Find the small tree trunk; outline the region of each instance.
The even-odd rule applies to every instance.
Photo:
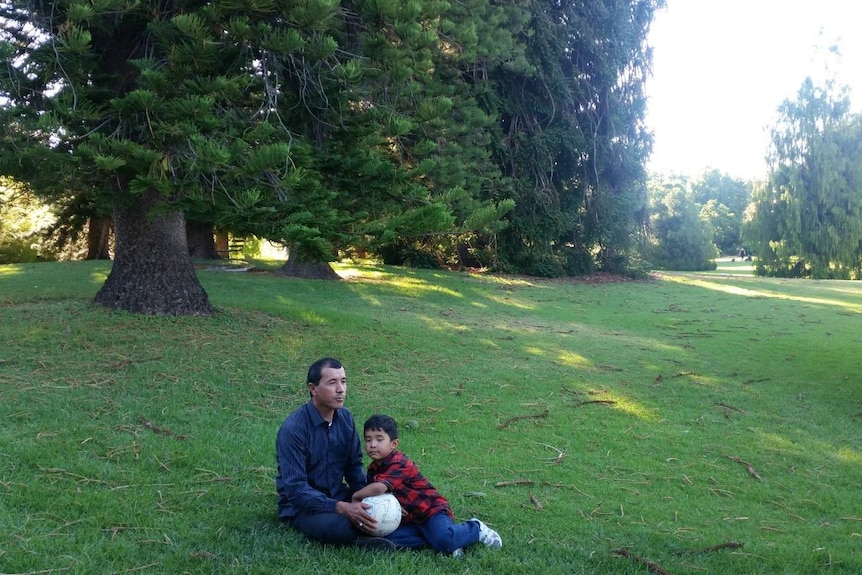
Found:
[[[103,218],[91,217],[88,222],[87,241],[87,249],[86,260],[110,260],[110,255],[109,247],[112,222],[110,218]]]
[[[115,209],[115,257],[113,266],[107,280],[95,297],[96,302],[107,307],[137,313],[157,315],[212,315],[212,309],[206,293],[198,281],[188,252],[184,216],[179,212],[151,214],[152,210],[164,201],[157,191],[149,191],[129,204]]]
[[[192,258],[201,259],[221,259],[221,256],[217,253],[212,225],[204,223],[186,221],[186,230],[189,253]]]
[[[216,244],[215,248],[217,255],[221,258],[229,258],[230,255],[229,250],[229,236],[228,232],[224,231],[217,231],[215,240]]]
[[[300,261],[292,247],[288,246],[287,250],[288,254],[288,261],[273,274],[306,279],[314,279],[337,280],[342,279],[327,262],[321,261]]]

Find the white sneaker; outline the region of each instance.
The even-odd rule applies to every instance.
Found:
[[[479,526],[479,541],[489,547],[497,549],[502,548],[502,540],[498,532],[492,529],[480,520],[475,517],[470,520],[476,522]]]

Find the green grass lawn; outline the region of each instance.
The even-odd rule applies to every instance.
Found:
[[[578,282],[449,273],[368,265],[337,267],[345,282],[296,281],[260,273],[226,273],[200,267],[199,276],[218,312],[211,318],[144,317],[106,311],[90,303],[109,270],[107,263],[82,262],[0,266],[0,573],[291,573],[365,573],[646,574],[762,574],[862,574],[862,322],[862,283],[755,278],[748,263],[727,261],[710,273],[665,273],[657,280],[641,282]],[[450,500],[459,520],[478,516],[502,533],[503,549],[470,548],[462,561],[422,551],[391,554],[313,545],[276,520],[274,438],[283,417],[306,399],[303,381],[308,364],[325,354],[339,357],[348,369],[348,404],[359,422],[379,411],[420,426],[403,430],[401,447]]]

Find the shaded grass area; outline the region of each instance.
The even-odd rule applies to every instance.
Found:
[[[338,268],[347,281],[330,283],[200,269],[200,278],[218,311],[213,318],[154,318],[107,312],[89,303],[108,271],[107,263],[79,263],[0,266],[0,422],[0,571],[106,573],[401,573],[647,573],[651,562],[669,573],[862,573],[858,550],[862,531],[862,387],[858,382],[862,289],[858,283],[772,280],[736,274],[668,274],[649,282],[586,283],[458,274],[367,265]],[[340,357],[349,369],[348,403],[358,420],[380,411],[420,425],[403,431],[401,446],[450,500],[460,520],[477,515],[500,531],[505,546],[498,552],[476,547],[462,562],[428,552],[387,555],[311,544],[279,525],[275,517],[274,435],[283,417],[306,399],[302,383],[308,363],[325,354]]]

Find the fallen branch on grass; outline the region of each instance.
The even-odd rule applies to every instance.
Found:
[[[502,429],[507,427],[511,424],[521,420],[545,418],[549,416],[549,412],[546,408],[546,410],[539,414],[531,415],[525,415],[515,416],[508,419],[499,424],[498,423],[498,428]]]
[[[723,543],[703,548],[690,550],[681,550],[672,554],[677,555],[692,554],[713,552],[724,549],[734,549],[743,547],[742,543],[733,541],[729,541]]]
[[[555,464],[560,463],[565,456],[564,452],[558,448],[550,445],[541,443],[537,443],[537,444],[557,452],[557,456],[550,458],[546,459],[546,463],[551,464]]]
[[[614,400],[587,400],[589,401],[584,401],[573,404],[572,407],[578,407],[590,404],[598,404],[615,405],[617,402]]]
[[[543,509],[543,505],[541,503],[535,496],[531,490],[529,497],[530,497],[530,501],[532,502],[536,509],[541,510]]]
[[[517,485],[533,485],[536,483],[531,480],[514,480],[512,481],[503,481],[495,483],[494,487],[503,487]]]
[[[612,554],[628,558],[633,560],[647,567],[650,571],[659,575],[671,575],[667,571],[658,564],[654,562],[634,554],[624,548],[613,550]]]
[[[752,464],[748,462],[742,460],[738,457],[733,457],[727,456],[730,460],[745,466],[749,474],[758,481],[762,481],[761,477],[755,470]]]
[[[739,413],[744,413],[743,409],[737,408],[735,407],[722,402],[716,402],[715,405],[721,407],[725,408],[732,411]]]
[[[146,428],[156,433],[162,434],[167,436],[174,437],[179,440],[183,440],[187,438],[187,436],[177,434],[165,428],[160,427],[154,424],[142,416],[139,419],[142,425]]]

